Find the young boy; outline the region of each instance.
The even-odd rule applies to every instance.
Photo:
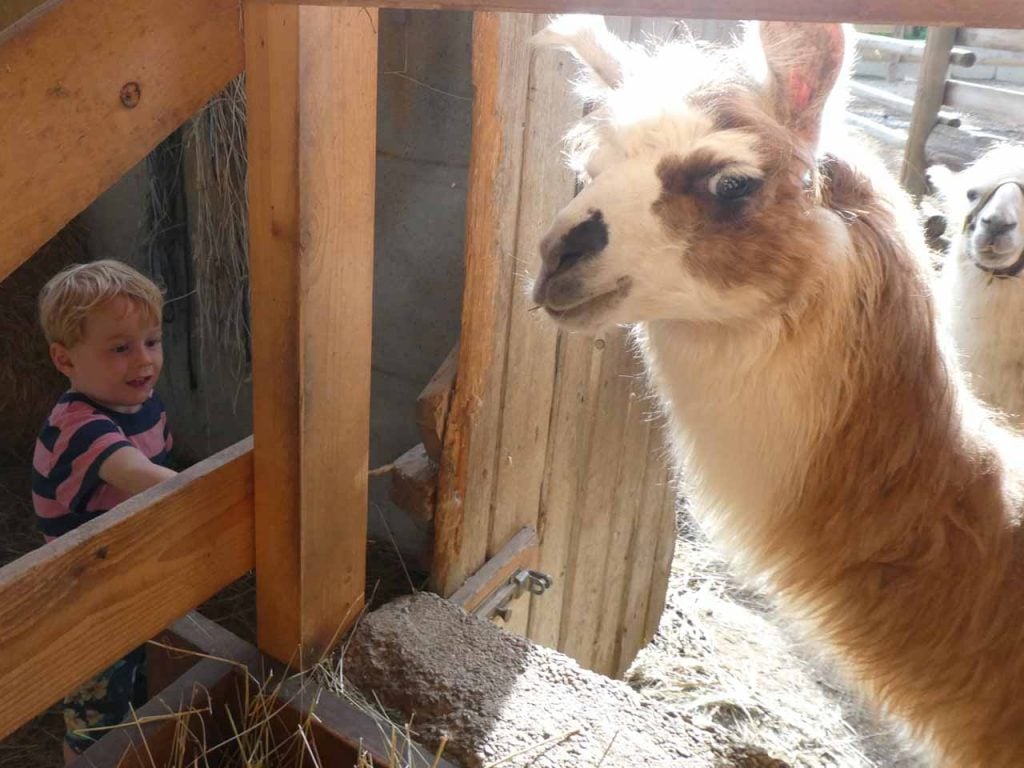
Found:
[[[166,466],[171,441],[164,406],[153,390],[162,368],[161,324],[163,299],[157,287],[142,274],[112,259],[70,267],[48,281],[39,296],[40,319],[55,367],[69,379],[70,387],[51,411],[36,443],[33,462],[32,500],[42,532],[49,541],[93,519],[133,495],[176,474]],[[116,725],[128,715],[130,706],[145,700],[144,645],[119,661],[64,700],[65,762],[69,762],[104,732],[82,733],[81,729]]]

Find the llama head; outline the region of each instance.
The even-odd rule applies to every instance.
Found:
[[[671,43],[649,53],[619,40],[606,29],[600,17],[561,17],[536,37],[537,44],[567,47],[584,65],[581,89],[594,107],[570,136],[571,154],[588,183],[558,215],[541,244],[542,266],[534,286],[534,300],[564,327],[592,330],[610,324],[660,320],[739,322],[782,311],[811,272],[806,263],[831,236],[816,204],[816,152],[828,101],[844,68],[847,35],[841,25],[772,23],[749,27],[745,41],[733,49],[717,50],[693,42]]]
[[[929,179],[942,198],[948,219],[959,232],[953,250],[954,257],[966,263],[972,263],[983,270],[997,274],[1014,274],[1024,266],[1024,146],[1004,144],[990,149],[973,164],[957,174],[942,165],[928,169]]]

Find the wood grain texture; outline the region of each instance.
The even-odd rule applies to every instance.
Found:
[[[250,246],[254,349],[253,365],[258,638],[262,649],[283,661],[315,662],[342,628],[354,621],[362,607],[365,563],[375,159],[377,28],[376,11],[362,8],[303,8],[249,3],[246,7]]]
[[[184,0],[170,4],[161,0],[53,0],[0,34],[0,226],[0,280],[15,269],[242,70],[243,57],[238,0]],[[127,109],[119,99],[123,85],[137,82],[141,97],[136,107]]]
[[[176,477],[133,498],[95,520],[30,553],[0,570],[0,690],[19,694],[0,697],[0,738],[121,656],[249,570],[253,564],[253,468],[250,438],[188,469]]]
[[[996,86],[951,79],[945,81],[943,102],[961,111],[972,112],[992,113],[1019,122],[1024,122],[1024,93]]]
[[[426,451],[432,460],[438,463],[441,459],[444,434],[452,393],[456,382],[459,350],[457,342],[416,399],[416,422]]]
[[[927,41],[918,77],[918,82],[907,137],[900,178],[902,186],[915,197],[921,197],[928,185],[925,174],[927,164],[926,151],[926,142],[936,123],[937,118],[944,101],[945,82],[949,68],[950,54],[955,42],[956,29],[933,27],[928,30]]]
[[[473,35],[473,79],[475,91],[466,215],[466,265],[457,380],[450,407],[439,477],[432,576],[433,588],[447,597],[486,560],[499,441],[509,313],[514,273],[515,241],[528,76],[527,41],[533,29],[532,17],[481,13],[475,16]]]
[[[449,599],[468,612],[472,612],[493,592],[506,583],[515,572],[521,569],[536,569],[539,540],[536,531],[528,527],[520,530],[501,547],[496,554],[462,584]]]
[[[1024,20],[1016,0],[897,0],[891,3],[880,0],[838,0],[824,4],[818,0],[789,0],[769,3],[762,0],[379,0],[378,6],[382,8],[425,9],[527,13],[590,13],[626,16],[683,17],[714,20],[742,20],[755,19],[789,21],[842,21],[871,24],[888,23],[977,27],[1023,28]],[[359,0],[315,0],[319,5],[356,5]],[[301,0],[282,0],[296,4]]]
[[[562,138],[582,114],[582,108],[570,85],[577,67],[565,51],[534,51],[530,61],[518,206],[509,208],[503,215],[517,215],[514,262],[507,332],[505,383],[502,391],[500,433],[488,551],[495,552],[513,533],[526,525],[537,529],[542,486],[544,477],[557,361],[557,328],[542,313],[529,311],[534,305],[528,289],[540,266],[538,245],[549,226],[551,214],[570,202],[575,192],[575,175],[564,162]],[[505,628],[520,634],[527,633],[530,603],[541,601],[528,598],[512,611]],[[533,18],[533,33],[547,25],[546,17]]]
[[[974,48],[980,48],[999,49],[1012,52],[1024,52],[1024,35],[1019,29],[958,29],[956,40],[958,44]],[[979,55],[984,52],[979,51]]]
[[[599,625],[605,588],[606,559],[616,510],[614,504],[618,464],[623,454],[627,410],[625,406],[631,382],[625,373],[631,359],[622,329],[607,332],[597,382],[593,387],[594,411],[579,495],[573,512],[577,518],[573,549],[566,580],[559,648],[585,666],[595,669]]]

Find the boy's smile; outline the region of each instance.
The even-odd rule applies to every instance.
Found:
[[[70,379],[72,389],[113,410],[129,413],[137,411],[150,395],[162,369],[163,357],[160,325],[140,303],[119,296],[97,307],[87,318],[82,339],[70,348],[56,341],[51,346],[51,356],[58,369]]]

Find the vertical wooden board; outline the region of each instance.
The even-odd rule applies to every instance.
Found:
[[[629,381],[627,401],[620,406],[626,409],[625,426],[618,456],[618,468],[605,564],[604,578],[605,584],[598,624],[593,668],[605,674],[612,674],[616,670],[621,636],[620,625],[625,612],[624,605],[627,595],[633,559],[648,560],[651,554],[637,547],[637,534],[645,511],[642,505],[643,489],[648,461],[648,445],[651,435],[648,421],[651,404],[647,399],[648,386],[638,359],[633,355],[621,372]]]
[[[677,534],[675,489],[666,469],[654,487],[662,492],[660,503],[652,506],[651,513],[659,520],[659,527],[653,559],[653,568],[644,624],[644,633],[640,645],[649,641],[657,631],[665,605],[667,590],[675,549]]]
[[[473,77],[475,92],[472,123],[472,142],[466,215],[466,262],[458,371],[447,422],[439,479],[432,578],[434,588],[443,595],[451,595],[486,559],[499,440],[507,335],[515,259],[515,241],[528,76],[528,40],[534,24],[530,15],[479,13],[474,16],[473,47]]]
[[[253,357],[256,484],[255,488],[258,634],[261,648],[287,662],[301,648],[303,662],[314,661],[340,629],[355,619],[362,607],[365,552],[375,157],[376,13],[373,9],[296,7],[247,2],[245,32],[247,71],[250,239],[254,348]]]
[[[628,396],[630,381],[623,373],[631,354],[627,346],[624,332],[617,329],[606,335],[599,382],[595,391],[596,405],[581,493],[576,507],[577,525],[566,588],[568,592],[563,613],[559,648],[585,666],[592,667],[595,659],[597,631],[604,593],[606,558],[614,513],[615,483],[625,427],[626,408],[622,407]]]
[[[640,510],[631,546],[633,553],[630,561],[622,613],[619,622],[614,676],[621,678],[637,653],[649,640],[647,621],[648,608],[652,596],[665,591],[666,584],[655,584],[655,565],[658,561],[659,547],[663,554],[665,545],[661,540],[665,530],[665,512],[666,498],[675,495],[672,487],[667,483],[666,454],[663,419],[659,418],[648,423],[650,433],[647,447],[645,475],[641,489]],[[668,579],[660,571],[659,578]]]
[[[534,306],[528,290],[532,275],[539,271],[539,244],[550,223],[550,216],[573,198],[576,175],[567,167],[562,154],[562,138],[582,112],[569,81],[575,67],[568,53],[547,49],[534,51],[530,67],[514,268],[508,335],[495,492],[487,552],[496,553],[524,525],[536,528],[545,466],[557,356],[557,329],[545,318],[529,310]],[[518,600],[505,627],[522,635],[528,629],[529,599]],[[534,31],[540,31],[548,20],[535,16]]]
[[[597,341],[603,347],[603,339],[594,339],[578,334],[559,334],[557,368],[549,430],[549,443],[546,453],[547,459],[538,516],[538,534],[541,542],[537,568],[553,577],[552,586],[542,595],[531,600],[528,636],[536,642],[557,649],[570,569],[576,518],[587,444],[593,420],[593,398],[590,383],[592,363],[599,368],[602,352],[594,347]]]

